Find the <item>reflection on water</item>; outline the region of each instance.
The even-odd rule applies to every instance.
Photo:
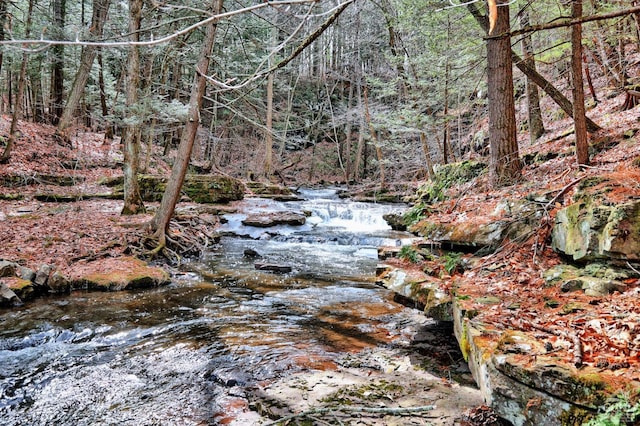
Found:
[[[391,294],[371,284],[376,263],[375,247],[356,244],[364,236],[341,228],[340,235],[354,234],[350,244],[339,244],[330,231],[324,231],[325,242],[310,243],[295,236],[288,240],[253,240],[225,237],[219,247],[192,267],[204,274],[186,273],[170,286],[153,290],[110,293],[75,293],[68,297],[35,301],[20,309],[0,312],[0,425],[191,425],[218,424],[230,397],[241,398],[246,390],[255,384],[308,368],[333,368],[333,359],[341,353],[386,344],[394,335],[388,324],[409,321],[404,309],[391,301]],[[284,276],[255,271],[253,261],[242,254],[247,247],[256,250],[266,261],[291,265],[294,271]]]

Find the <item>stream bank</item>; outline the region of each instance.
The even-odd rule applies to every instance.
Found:
[[[626,424],[636,424],[640,382],[640,327],[638,247],[640,232],[640,192],[636,184],[640,171],[625,169],[595,176],[586,171],[554,190],[533,193],[527,187],[512,187],[499,194],[468,195],[458,193],[458,198],[433,199],[434,191],[442,196],[450,187],[453,194],[482,179],[482,175],[467,176],[464,181],[438,187],[439,182],[429,182],[418,194],[422,197],[406,215],[394,219],[422,238],[407,247],[381,247],[379,251],[382,262],[378,268],[378,280],[386,287],[412,300],[434,318],[453,322],[457,340],[485,401],[500,415],[515,425],[583,425],[610,406],[622,407],[613,416],[620,416]],[[466,164],[449,166],[470,169]],[[460,176],[448,171],[446,177]]]

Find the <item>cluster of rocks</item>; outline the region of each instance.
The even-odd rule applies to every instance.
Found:
[[[36,271],[11,261],[5,260],[0,260],[0,306],[4,307],[17,306],[21,305],[23,300],[30,299],[39,294],[48,293],[64,293],[69,292],[71,285],[70,281],[62,274],[55,270],[55,266],[44,264]]]
[[[79,271],[66,276],[51,265],[43,265],[36,271],[11,261],[5,260],[0,260],[0,307],[8,307],[19,306],[25,301],[41,295],[64,294],[77,290],[115,291],[128,289],[156,287],[170,283],[170,277],[168,273],[160,268],[150,266],[145,262],[132,256],[99,260],[92,263],[91,268],[86,268],[92,272]]]

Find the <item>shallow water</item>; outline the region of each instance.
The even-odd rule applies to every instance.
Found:
[[[340,201],[330,192],[319,193],[307,192],[308,201],[285,204],[261,200],[246,200],[246,206],[250,211],[288,209],[312,211],[308,224],[298,229],[249,229],[238,224],[243,215],[230,215],[225,232],[246,237],[225,236],[219,245],[200,261],[187,265],[189,271],[164,288],[113,293],[76,292],[67,297],[36,300],[19,309],[0,312],[0,425],[194,425],[217,424],[228,414],[230,398],[242,398],[250,387],[305,369],[333,369],[334,359],[344,353],[385,345],[397,335],[398,324],[412,321],[408,309],[393,302],[393,295],[373,283],[376,263],[376,245],[383,241],[401,244],[406,235],[392,232],[381,219],[382,213],[402,207]],[[290,265],[293,272],[281,275],[254,270],[257,261]],[[250,248],[258,252],[260,259],[246,258],[243,251]]]

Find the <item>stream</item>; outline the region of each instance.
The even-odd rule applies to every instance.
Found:
[[[403,206],[357,203],[339,199],[334,190],[301,191],[304,201],[285,203],[262,199],[243,200],[239,212],[305,211],[308,217],[305,225],[258,228],[242,226],[243,214],[227,214],[221,242],[197,262],[193,262],[168,286],[155,289],[108,293],[74,292],[69,296],[36,300],[14,310],[0,311],[0,425],[260,425],[270,420],[257,408],[256,395],[291,377],[319,372],[330,377],[365,361],[354,362],[354,357],[366,354],[370,365],[375,354],[386,353],[388,363],[404,359],[430,368],[435,381],[451,380],[451,371],[466,374],[449,330],[439,332],[439,326],[419,312],[394,302],[394,294],[374,284],[378,245],[400,244],[411,235],[390,231],[381,214],[403,210]],[[282,275],[254,269],[257,261],[291,266],[291,272]],[[439,341],[440,353],[432,353],[432,343],[416,344],[416,333],[425,333]],[[298,407],[290,394],[281,394],[280,409],[291,402],[291,410]],[[259,258],[245,256],[246,249],[253,250]],[[398,424],[447,424],[404,421]]]

